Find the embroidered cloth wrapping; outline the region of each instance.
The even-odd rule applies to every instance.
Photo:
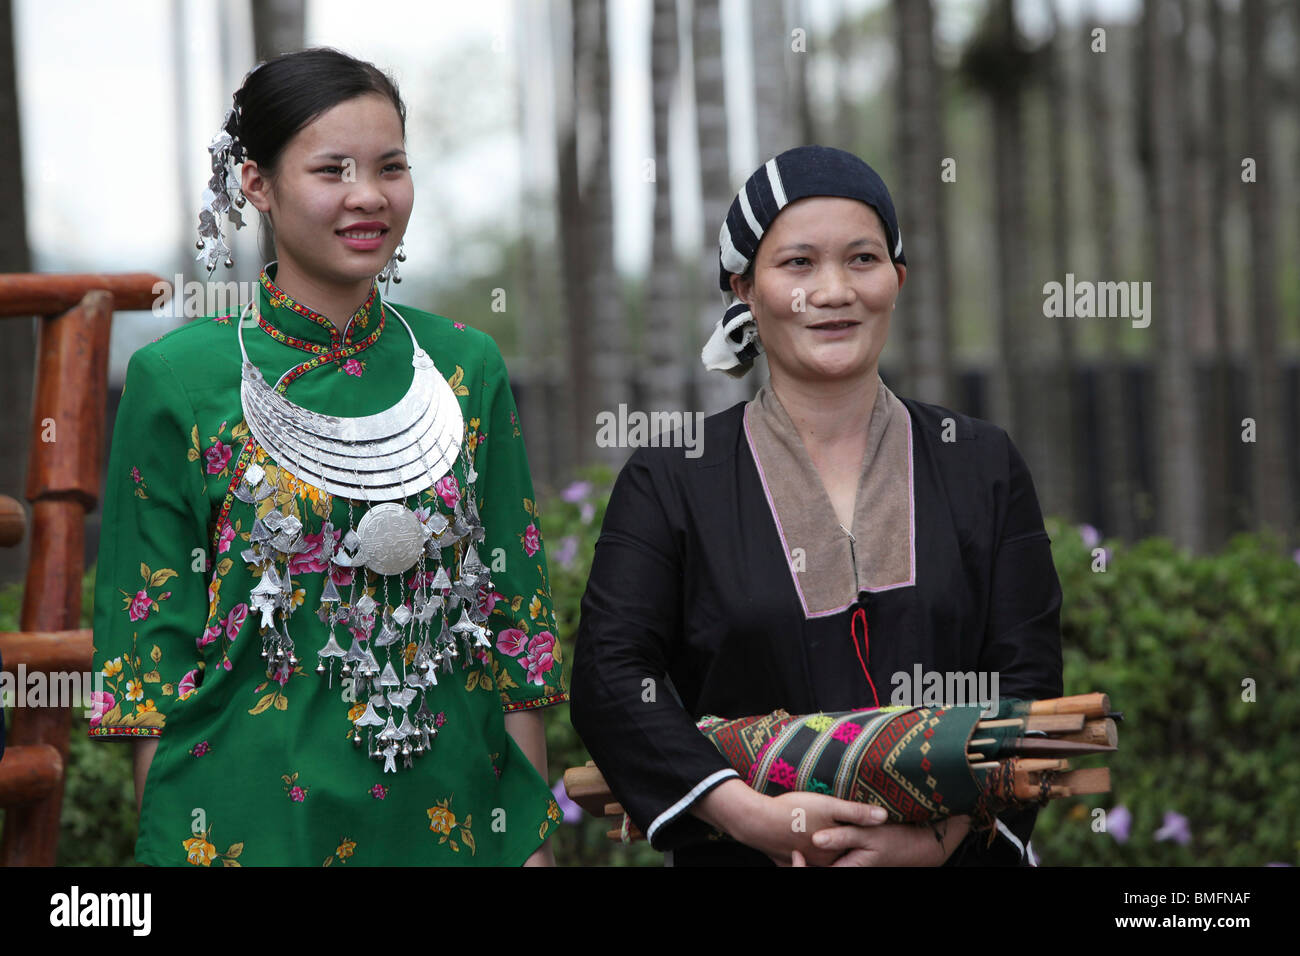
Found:
[[[961,707],[890,707],[798,716],[779,710],[766,715],[729,720],[707,716],[696,725],[754,790],[773,797],[791,791],[820,792],[843,799],[884,806],[893,822],[923,823],[963,814],[972,814],[976,828],[990,827],[995,812],[1016,804],[1004,775],[996,769],[972,770],[966,753],[978,722],[987,718],[980,705]],[[1027,714],[1028,701],[1001,700],[998,718]],[[979,729],[980,738],[1011,738],[1020,732],[1013,728]]]

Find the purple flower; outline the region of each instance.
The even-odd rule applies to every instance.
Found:
[[[1156,841],[1173,840],[1184,846],[1192,840],[1187,818],[1173,811],[1165,811],[1163,826],[1155,834]]]
[[[1100,535],[1096,528],[1088,524],[1084,524],[1077,527],[1083,541],[1084,547],[1090,551],[1097,546],[1101,539]]]
[[[1293,552],[1293,558],[1296,563],[1300,566],[1300,549],[1298,549]]]
[[[578,550],[578,538],[573,535],[568,535],[562,538],[558,546],[552,554],[552,558],[560,563],[563,567],[568,568],[572,566]]]
[[[595,508],[590,502],[584,502],[581,507],[581,519],[584,524],[590,524],[594,518]]]
[[[1129,840],[1132,817],[1130,811],[1124,805],[1119,805],[1109,810],[1106,816],[1106,829],[1118,843],[1123,844]]]
[[[576,481],[567,486],[560,494],[561,499],[569,503],[577,503],[585,501],[593,489],[593,484],[589,481]]]
[[[583,814],[582,809],[567,796],[562,779],[555,784],[551,791],[563,814],[562,823],[569,824],[576,824],[580,822]]]

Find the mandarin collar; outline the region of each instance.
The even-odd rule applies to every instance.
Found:
[[[263,270],[259,278],[259,327],[270,336],[283,343],[311,352],[323,352],[349,348],[357,345],[368,346],[377,339],[384,326],[383,310],[377,281],[372,282],[369,296],[350,318],[344,330],[340,330],[329,318],[285,293],[275,282],[276,264],[272,263]]]

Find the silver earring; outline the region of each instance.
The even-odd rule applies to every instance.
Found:
[[[398,264],[407,260],[404,250],[404,239],[399,244],[391,258],[377,278],[385,284],[385,295],[389,293],[389,282],[400,284],[401,280]]]

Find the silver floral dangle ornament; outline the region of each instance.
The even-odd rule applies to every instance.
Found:
[[[196,261],[203,262],[210,276],[221,260],[227,268],[234,267],[230,249],[223,234],[222,219],[228,219],[238,231],[244,224],[240,211],[246,201],[234,169],[245,158],[245,150],[238,137],[230,131],[239,116],[237,108],[233,108],[227,112],[221,127],[209,145],[211,176],[204,191],[199,217]]]
[[[341,678],[351,680],[355,702],[351,741],[392,773],[429,751],[439,730],[426,696],[437,684],[437,670],[450,671],[458,657],[464,665],[493,645],[479,594],[492,583],[475,546],[486,537],[476,505],[476,474],[466,441],[464,420],[456,397],[399,312],[385,304],[407,328],[413,346],[411,386],[397,403],[380,413],[353,418],[324,415],[297,406],[272,387],[249,360],[242,339],[243,321],[238,332],[243,361],[241,396],[245,419],[254,439],[279,466],[275,486],[256,462],[246,470],[234,494],[252,504],[280,491],[286,468],[296,480],[348,501],[348,527],[336,528],[328,519],[313,533],[296,517],[274,508],[254,521],[244,558],[260,579],[250,595],[250,608],[259,614],[267,672],[285,677],[299,664],[288,622],[295,609],[293,572],[323,574],[318,618],[329,627],[329,637],[317,653],[316,672],[332,683],[336,665]],[[432,493],[440,479],[456,482],[452,466],[460,458],[465,481],[448,516],[435,507],[408,507],[408,488]],[[338,639],[339,624],[353,635],[348,649]],[[444,563],[444,550],[454,548],[455,561]],[[366,507],[354,524],[354,505]],[[434,620],[441,613],[441,624],[434,635]]]

